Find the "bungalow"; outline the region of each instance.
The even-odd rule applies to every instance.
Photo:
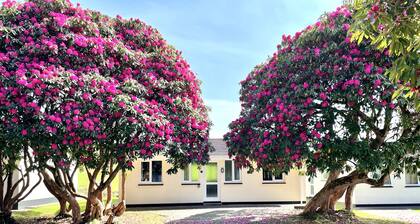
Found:
[[[200,169],[194,164],[189,165],[186,169],[182,170],[176,174],[168,175],[165,171],[170,168],[170,164],[168,164],[163,156],[158,156],[150,160],[140,160],[136,161],[134,170],[127,173],[126,180],[126,202],[128,206],[148,205],[159,204],[200,204],[212,202],[227,204],[234,203],[300,203],[304,201],[306,197],[305,188],[305,177],[300,175],[297,170],[293,170],[289,174],[277,175],[267,171],[255,172],[250,174],[245,170],[236,168],[233,161],[228,156],[227,147],[222,139],[210,139],[216,150],[210,154],[210,162]]]
[[[149,160],[137,160],[134,164],[135,168],[126,175],[126,205],[131,206],[199,204],[216,202],[224,204],[245,203],[302,203],[316,194],[323,186],[328,176],[327,174],[321,174],[316,178],[309,179],[306,175],[299,175],[299,170],[292,170],[289,174],[277,175],[264,170],[257,172],[249,173],[245,170],[236,168],[233,160],[229,158],[225,142],[221,139],[210,139],[216,151],[210,153],[210,162],[200,169],[197,165],[191,164],[185,169],[180,171],[176,174],[169,175],[165,172],[171,166],[162,155]],[[378,188],[374,188],[365,184],[361,184],[356,187],[353,196],[353,201],[356,206],[395,205],[420,204],[420,180],[416,174],[403,174],[400,178],[392,176],[385,186]]]

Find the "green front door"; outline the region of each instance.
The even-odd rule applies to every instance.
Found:
[[[218,179],[218,172],[217,163],[213,162],[211,162],[206,165],[205,174],[206,178],[205,189],[205,201],[217,201],[219,200]]]

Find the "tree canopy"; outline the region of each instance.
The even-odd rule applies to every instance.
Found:
[[[382,73],[391,66],[392,61],[386,52],[377,51],[366,42],[357,43],[351,42],[348,33],[352,19],[352,13],[345,7],[341,7],[324,16],[315,24],[292,36],[283,36],[283,40],[278,49],[266,62],[256,67],[241,84],[240,98],[242,105],[241,116],[230,124],[230,131],[224,137],[228,144],[229,152],[239,166],[246,167],[252,170],[261,168],[278,172],[287,172],[291,169],[304,167],[308,175],[313,176],[319,171],[327,172],[336,171],[355,171],[362,182],[374,183],[366,174],[379,169],[387,174],[391,171],[401,171],[404,162],[411,161],[410,165],[419,166],[418,159],[419,139],[419,117],[403,99],[393,100],[392,95],[396,88]],[[416,155],[416,162],[406,155]]]
[[[103,173],[100,185],[93,183],[94,194],[101,192],[112,181],[120,169],[132,169],[134,160],[141,158],[147,159],[159,154],[165,155],[173,166],[169,172],[173,172],[191,162],[203,164],[209,159],[209,148],[208,137],[210,124],[205,106],[201,97],[200,83],[180,53],[166,42],[157,30],[137,19],[112,18],[95,11],[86,10],[66,0],[30,0],[25,2],[5,1],[0,9],[0,72],[0,116],[2,132],[0,145],[3,151],[17,155],[21,152],[8,142],[16,139],[29,145],[41,167],[53,172],[66,170],[73,166],[83,166],[94,174]],[[8,139],[9,134],[16,137]]]

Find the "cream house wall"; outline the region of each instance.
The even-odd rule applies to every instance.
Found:
[[[400,177],[396,177],[393,175],[390,176],[391,180],[391,185],[386,186],[382,187],[372,187],[366,184],[360,184],[356,186],[354,193],[355,199],[354,203],[357,205],[365,205],[384,204],[382,205],[391,204],[420,204],[420,185],[407,185],[405,181],[405,177],[404,172]]]
[[[182,171],[180,171],[176,174],[169,175],[165,172],[170,168],[170,164],[166,163],[164,156],[159,156],[151,160],[155,160],[162,161],[162,185],[157,185],[153,184],[147,185],[148,184],[140,185],[140,164],[142,160],[137,160],[134,164],[135,168],[131,171],[128,171],[126,177],[126,204],[154,204],[177,203],[198,203],[203,201],[202,190],[198,185],[182,185]]]
[[[219,193],[220,202],[298,202],[305,199],[306,195],[304,187],[305,178],[299,175],[297,170],[291,171],[288,175],[284,175],[284,183],[268,184],[263,184],[262,172],[255,172],[249,175],[246,170],[241,170],[241,184],[224,183],[225,175],[221,168],[224,170],[224,161],[229,160],[228,156],[216,155],[210,157],[212,162],[217,162]],[[140,184],[140,163],[145,160],[139,160],[134,163],[135,168],[131,171],[127,172],[126,181],[126,201],[127,205],[152,204],[195,203],[201,203],[204,201],[205,187],[203,184],[197,185],[183,185],[183,172],[180,171],[176,174],[169,175],[165,172],[170,168],[170,164],[166,163],[164,156],[158,156],[151,160],[162,161],[162,184]]]
[[[353,204],[357,206],[370,205],[384,205],[413,204],[420,204],[420,185],[413,185],[407,186],[405,179],[405,174],[403,172],[400,177],[396,177],[392,174],[390,175],[391,181],[391,185],[386,185],[382,187],[373,187],[367,184],[360,184],[356,185],[353,195]],[[315,194],[325,185],[326,179],[320,172],[313,181],[314,186]],[[310,191],[310,186],[311,184],[308,180],[306,190],[308,197],[313,197]],[[344,202],[344,196],[339,199],[339,201]]]

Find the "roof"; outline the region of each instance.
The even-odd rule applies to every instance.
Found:
[[[228,155],[228,150],[225,141],[222,139],[209,139],[210,144],[214,147],[215,151],[211,152],[210,155]]]

